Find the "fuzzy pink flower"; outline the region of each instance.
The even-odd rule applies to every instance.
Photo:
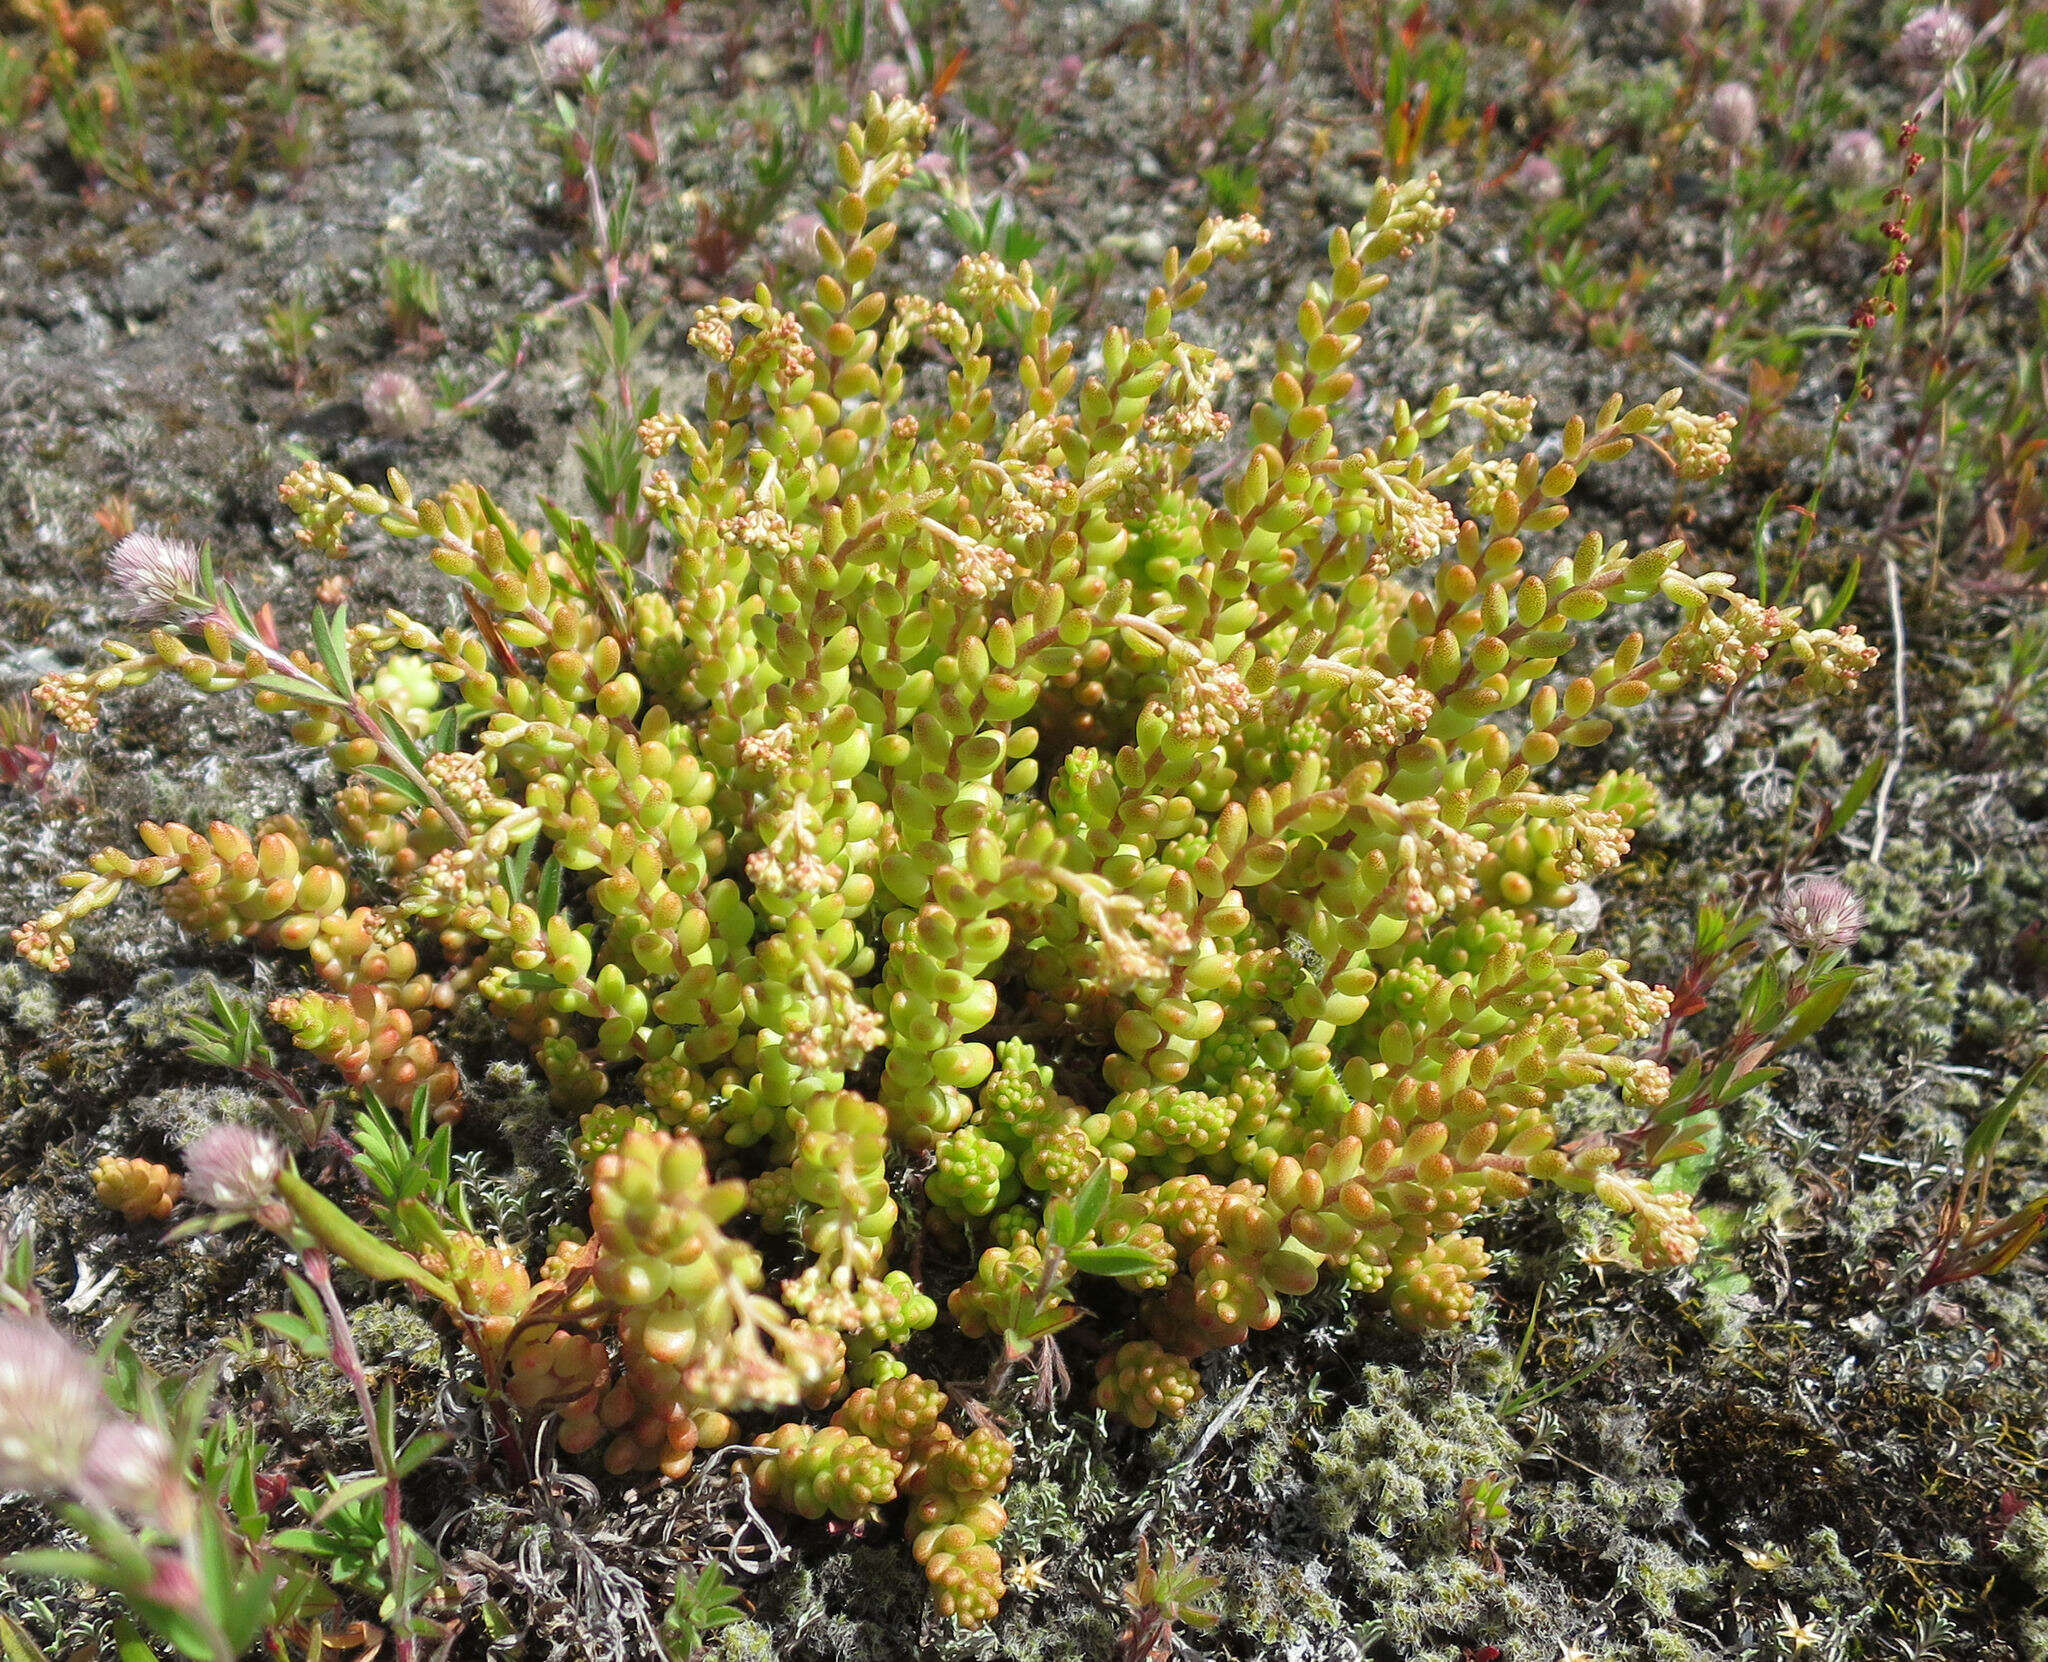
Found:
[[[190,543],[136,531],[123,538],[107,558],[107,577],[126,600],[130,616],[140,622],[165,622],[207,610],[207,603],[201,594],[201,562],[199,552]]]
[[[200,1207],[219,1212],[254,1212],[274,1196],[277,1180],[287,1163],[283,1146],[269,1133],[250,1127],[223,1124],[204,1133],[185,1150],[186,1198]]]
[[[114,1418],[103,1424],[93,1438],[82,1468],[78,1489],[83,1496],[98,1505],[147,1519],[158,1519],[166,1510],[166,1501],[175,1493],[171,1447],[162,1432],[129,1418]]]
[[[1776,922],[1793,944],[1807,951],[1846,951],[1859,940],[1865,924],[1864,906],[1854,891],[1838,879],[1823,876],[1804,879],[1781,896],[1775,910]]]
[[[1555,162],[1540,154],[1532,154],[1525,158],[1509,178],[1509,186],[1533,203],[1548,203],[1560,199],[1564,188],[1563,175]]]
[[[603,47],[588,31],[576,26],[570,26],[553,35],[540,50],[543,73],[550,84],[560,88],[573,88],[581,85],[603,63]]]
[[[111,1413],[97,1368],[83,1351],[55,1327],[39,1319],[0,1315],[0,1492],[15,1490],[39,1494],[69,1493],[79,1487],[93,1440]]]
[[[1967,52],[1975,35],[1969,16],[1954,6],[1938,5],[1916,13],[1903,25],[1896,44],[1897,56],[1909,67],[1919,70],[1944,72]]]
[[[390,438],[409,438],[425,431],[434,421],[434,409],[426,394],[415,379],[401,371],[385,370],[369,378],[362,389],[362,402],[372,428],[379,436]]]
[[[486,30],[500,41],[515,46],[537,38],[554,22],[557,14],[553,0],[482,0],[480,16]]]
[[[2022,61],[2015,73],[2013,84],[2012,110],[2017,120],[2032,129],[2048,125],[2048,52],[2030,56]]]

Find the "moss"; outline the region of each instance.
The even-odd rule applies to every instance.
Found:
[[[1311,1459],[1316,1481],[1312,1504],[1318,1522],[1330,1535],[1342,1535],[1360,1526],[1388,1538],[1451,1540],[1459,1529],[1458,1495],[1461,1484],[1492,1469],[1515,1467],[1520,1451],[1491,1412],[1478,1399],[1461,1392],[1421,1397],[1411,1376],[1392,1368],[1367,1368],[1362,1381],[1364,1400],[1345,1414]]]
[[[192,1018],[209,1016],[208,987],[215,988],[231,1000],[247,1003],[248,994],[209,975],[160,966],[137,977],[119,1015],[124,1026],[144,1048],[161,1051],[182,1049],[186,1041],[183,1025]]]
[[[1203,1570],[1220,1578],[1231,1626],[1259,1643],[1261,1656],[1334,1654],[1351,1625],[1344,1604],[1331,1593],[1331,1569],[1323,1563],[1275,1562],[1269,1553],[1228,1548],[1203,1554]]]
[[[1653,1662],[1717,1662],[1724,1653],[1703,1647],[1689,1634],[1675,1628],[1654,1628],[1643,1635],[1644,1654]]]
[[[2024,1506],[2006,1525],[1998,1541],[1998,1554],[2017,1569],[2025,1581],[2038,1593],[2048,1597],[2048,1510],[2037,1500]]]
[[[758,1621],[741,1621],[718,1630],[703,1651],[704,1662],[776,1662],[779,1654],[772,1631]]]
[[[373,1379],[383,1368],[439,1368],[442,1358],[442,1340],[437,1330],[411,1305],[375,1302],[359,1305],[349,1313],[359,1355]]]
[[[55,979],[10,958],[0,965],[0,1019],[31,1035],[44,1035],[56,1026],[63,1011]]]
[[[1857,1048],[1873,1062],[1890,1063],[1913,1060],[1941,1060],[1948,1055],[1965,994],[1965,982],[1977,965],[1971,954],[1918,939],[1902,941],[1888,958],[1871,966],[1848,999],[1839,1036],[1858,1035]]]

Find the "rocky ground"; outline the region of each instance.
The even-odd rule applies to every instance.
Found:
[[[966,1636],[927,1616],[923,1581],[897,1541],[759,1529],[718,1464],[663,1493],[563,1475],[524,1491],[452,1456],[429,1470],[413,1518],[515,1632],[507,1656],[654,1655],[637,1612],[664,1608],[678,1568],[722,1562],[753,1607],[711,1654],[827,1658],[1115,1656],[1139,1537],[1202,1554],[1223,1620],[1179,1635],[1190,1654],[1271,1658],[2048,1656],[2048,1523],[2042,1520],[2048,1285],[2039,1259],[1923,1297],[1916,1268],[1969,1129],[2039,1045],[2048,778],[2039,700],[1985,738],[2018,597],[1960,573],[1938,581],[1895,530],[1904,393],[1884,386],[1848,423],[1805,577],[1828,584],[1865,559],[1851,616],[1887,656],[1862,693],[1818,710],[1755,698],[1669,707],[1621,732],[1596,761],[1646,769],[1667,803],[1590,926],[1653,980],[1681,973],[1699,896],[1767,899],[1788,871],[1838,871],[1867,902],[1866,976],[1839,1016],[1731,1120],[1702,1198],[1725,1210],[1723,1237],[1692,1272],[1646,1276],[1617,1261],[1597,1216],[1553,1195],[1492,1223],[1503,1260],[1472,1333],[1418,1340],[1363,1302],[1326,1297],[1205,1368],[1206,1401],[1178,1425],[1143,1434],[1074,1407],[1021,1419],[1006,1557],[1043,1563],[991,1630]],[[584,237],[533,130],[534,68],[438,3],[274,7],[297,85],[272,97],[253,26],[191,48],[251,139],[191,153],[152,126],[149,188],[93,174],[48,120],[0,138],[0,693],[88,661],[119,620],[99,573],[121,519],[201,540],[291,635],[331,566],[294,544],[275,486],[306,455],[360,477],[476,478],[519,512],[582,491],[570,439],[591,405],[580,318],[533,330],[518,370],[491,388],[493,335],[561,300]],[[947,109],[974,133],[972,183],[1071,264],[1092,323],[1134,315],[1158,256],[1200,219],[1217,135],[1244,99],[1268,111],[1257,167],[1273,241],[1208,310],[1245,362],[1285,323],[1327,226],[1355,215],[1384,158],[1379,116],[1346,75],[1326,10],[1312,7],[1260,79],[1245,20],[1218,8],[1190,57],[1179,8],[1132,3],[1004,8],[973,1],[932,21],[929,40],[969,52]],[[241,1090],[182,1057],[177,1021],[202,1007],[205,978],[270,990],[292,967],[195,943],[134,897],[86,928],[67,976],[0,966],[0,1223],[34,1229],[45,1294],[86,1331],[124,1307],[159,1366],[195,1366],[281,1296],[270,1251],[242,1236],[166,1247],[96,1206],[87,1172],[105,1152],[167,1157]],[[1505,113],[1493,130],[1435,158],[1459,220],[1382,303],[1364,375],[1370,407],[1450,381],[1537,393],[1540,433],[1605,396],[1686,385],[1706,407],[1745,408],[1740,377],[1696,370],[1723,247],[1704,187],[1680,174],[1666,211],[1606,258],[1647,264],[1631,340],[1596,347],[1531,269],[1525,200],[1501,185],[1551,107],[1586,110],[1660,54],[1633,5],[1487,8],[1472,68]],[[659,136],[633,293],[654,324],[641,383],[686,392],[682,330],[708,288],[697,204],[727,199],[818,68],[799,7],[687,5],[595,20],[650,89]],[[55,879],[142,820],[317,816],[327,777],[260,713],[163,683],[118,701],[90,741],[67,741],[44,793],[0,792],[0,891],[12,919],[47,905]],[[1589,524],[1648,543],[1676,518],[1702,564],[1749,570],[1751,529],[1769,492],[1810,490],[1844,379],[1819,359],[1778,414],[1747,425],[1737,469],[1708,495],[1675,505],[1667,474],[1632,463],[1583,493]],[[478,1106],[460,1132],[480,1198],[508,1234],[539,1239],[579,1198],[562,1132],[525,1064],[481,1035],[463,1058]],[[284,1466],[304,1467],[347,1421],[338,1386],[231,1346],[223,1388],[261,1418]],[[367,1304],[364,1350],[423,1416],[443,1390],[442,1339],[405,1306]],[[401,547],[368,538],[345,572],[352,607],[432,606],[441,581]],[[1838,240],[1812,250],[1785,315],[1841,321],[1882,253]],[[393,366],[473,406],[407,438],[373,432],[363,385]],[[56,1655],[85,1654],[105,1610],[18,1579],[5,1598]],[[1884,801],[1816,840],[1814,821],[1897,732],[1896,661],[1907,742]],[[408,340],[393,325],[382,270],[398,256],[439,274],[440,316]],[[2010,1132],[1995,1194],[2014,1205],[2042,1183],[2048,1133],[2037,1101]],[[960,250],[929,200],[908,209],[898,270],[936,282]],[[821,145],[725,281],[752,281],[825,174]],[[301,364],[281,352],[265,316],[291,296],[320,317]],[[2021,330],[2039,298],[2017,275],[1985,327]],[[1562,30],[1570,68],[1544,81],[1528,38]],[[40,1540],[40,1514],[0,1503],[0,1542]],[[878,5],[868,73],[894,50]],[[1512,1478],[1491,1519],[1472,1486]],[[496,1654],[479,1619],[456,1654]],[[1730,1022],[1726,992],[1696,1023]]]

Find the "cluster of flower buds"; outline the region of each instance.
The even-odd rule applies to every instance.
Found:
[[[912,1501],[906,1526],[915,1556],[932,1584],[936,1608],[970,1629],[992,1620],[1005,1589],[1001,1560],[993,1544],[1008,1522],[998,1498],[1010,1477],[1013,1454],[1009,1442],[987,1426],[962,1436],[943,1420],[947,1394],[932,1382],[906,1374],[854,1392],[823,1428],[787,1424],[764,1441],[771,1451],[752,1465],[753,1483],[762,1500],[813,1519],[831,1516],[850,1521],[871,1516],[901,1495]]]
[[[465,625],[317,615],[312,652],[268,643],[207,564],[154,566],[152,647],[48,684],[43,702],[86,721],[100,697],[171,670],[205,691],[244,687],[344,772],[334,849],[291,832],[145,827],[149,859],[109,851],[19,940],[34,961],[61,966],[74,923],[130,886],[160,887],[194,927],[308,953],[319,988],[275,1007],[297,1038],[385,1100],[453,1101],[453,1072],[421,1029],[445,1010],[488,1011],[535,1054],[590,1166],[592,1235],[567,1270],[522,1291],[506,1266],[445,1264],[507,1327],[502,1370],[520,1401],[561,1405],[563,1448],[673,1475],[753,1409],[821,1408],[857,1382],[831,1443],[783,1433],[763,1488],[832,1513],[882,1504],[885,1449],[941,1609],[975,1622],[1000,1596],[997,1438],[893,1430],[877,1405],[936,1302],[898,1266],[892,1162],[929,1161],[924,1210],[984,1250],[953,1311],[1018,1358],[1084,1317],[1091,1284],[1137,1306],[1101,1396],[1140,1419],[1192,1400],[1191,1358],[1262,1328],[1326,1277],[1375,1292],[1421,1327],[1465,1320],[1487,1262],[1472,1221],[1540,1179],[1595,1196],[1631,1219],[1646,1260],[1681,1262],[1698,1237],[1685,1196],[1655,1187],[1622,1146],[1563,1145],[1552,1113],[1570,1092],[1620,1080],[1669,1003],[1552,915],[1625,855],[1652,793],[1630,774],[1579,790],[1548,782],[1565,751],[1597,746],[1632,706],[1775,675],[1810,695],[1853,681],[1872,655],[1856,637],[1753,602],[1674,543],[1642,551],[1561,531],[1580,478],[1650,444],[1687,480],[1725,466],[1733,419],[1618,398],[1533,444],[1531,400],[1494,390],[1399,403],[1363,448],[1343,444],[1374,296],[1449,219],[1432,178],[1379,185],[1356,225],[1336,231],[1224,465],[1196,453],[1222,429],[1219,362],[1180,331],[1219,265],[1257,254],[1255,224],[1213,219],[1166,261],[1139,319],[1078,352],[1037,274],[984,255],[959,270],[945,300],[891,296],[874,281],[895,229],[880,212],[917,164],[932,114],[875,98],[847,129],[805,299],[786,310],[767,292],[705,308],[690,337],[707,362],[701,411],[646,420],[647,501],[669,580],[621,592],[579,527],[523,528],[474,485],[424,497],[394,471],[380,490],[309,464],[284,489],[307,545],[338,554],[357,520],[419,543],[460,593]],[[1086,1109],[1008,1029],[1061,1030],[1061,1064],[1100,1063]],[[807,1260],[769,1293],[750,1229],[794,1236]],[[935,407],[910,408],[911,364],[938,354],[950,367]],[[1660,644],[1608,618],[1656,601],[1677,625]],[[529,38],[539,13],[505,6],[500,33]],[[997,386],[996,330],[1014,347],[1014,386]]]

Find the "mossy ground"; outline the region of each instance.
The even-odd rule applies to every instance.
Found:
[[[1868,977],[1836,1021],[1734,1119],[1702,1199],[1723,1209],[1718,1245],[1691,1273],[1645,1277],[1620,1261],[1599,1213],[1553,1196],[1490,1222],[1501,1261],[1475,1332],[1421,1341],[1364,1302],[1323,1295],[1250,1345],[1204,1364],[1207,1399],[1181,1424],[1142,1434],[1074,1406],[1008,1416],[1020,1452],[1005,1557],[1043,1561],[1044,1584],[972,1637],[933,1621],[901,1543],[796,1525],[771,1538],[736,1502],[727,1462],[663,1493],[574,1477],[515,1492],[471,1450],[424,1473],[413,1509],[471,1595],[499,1601],[532,1656],[643,1656],[677,1568],[716,1557],[746,1586],[754,1618],[718,1638],[721,1658],[1111,1657],[1139,1537],[1203,1552],[1225,1619],[1193,1653],[1282,1659],[1789,1656],[1799,1620],[1822,1656],[2048,1656],[2042,1428],[2048,1416],[2048,1282],[2038,1257],[1930,1299],[1911,1297],[1912,1270],[1966,1131],[2040,1039],[2048,709],[2022,703],[2014,729],[1980,743],[2012,598],[1905,563],[1895,615],[1873,557],[1851,615],[1888,657],[1864,694],[1823,710],[1701,700],[1645,716],[1597,758],[1648,770],[1668,800],[1592,927],[1651,979],[1678,974],[1700,895],[1759,896],[1801,862],[1841,871],[1869,902]],[[292,544],[274,486],[302,452],[366,477],[395,462],[421,481],[473,476],[516,507],[579,492],[569,441],[589,391],[574,324],[541,334],[503,392],[414,440],[373,437],[357,394],[375,367],[430,371],[391,336],[375,274],[396,253],[441,274],[446,363],[478,382],[493,329],[558,297],[552,262],[578,242],[512,105],[531,72],[454,10],[322,3],[278,19],[302,51],[306,147],[291,166],[181,175],[168,157],[155,193],[92,184],[48,128],[6,147],[0,286],[0,691],[86,660],[115,621],[93,510],[125,494],[141,523],[204,540],[290,633],[328,569]],[[133,899],[89,928],[68,977],[0,967],[0,1218],[37,1227],[46,1293],[84,1330],[131,1306],[142,1346],[168,1368],[195,1365],[281,1296],[272,1251],[245,1237],[167,1248],[94,1206],[87,1173],[102,1152],[169,1157],[199,1125],[262,1105],[182,1059],[174,1025],[209,975],[267,990],[292,968],[202,947]],[[1633,340],[1598,351],[1530,272],[1521,202],[1497,186],[1528,121],[1671,72],[1633,5],[1485,7],[1473,63],[1511,115],[1498,143],[1440,157],[1459,222],[1385,298],[1363,372],[1368,407],[1448,381],[1537,393],[1540,432],[1605,395],[1681,385],[1723,253],[1708,189],[1688,176],[1631,252],[1649,263]],[[976,189],[1003,187],[1053,258],[1094,264],[1093,319],[1133,316],[1157,256],[1199,220],[1216,130],[1244,68],[1245,22],[1219,10],[1191,64],[1178,7],[974,4],[938,29],[986,112]],[[54,878],[141,819],[316,813],[325,775],[255,712],[170,685],[112,703],[107,728],[67,750],[47,796],[0,795],[0,887],[14,916],[40,908]],[[691,196],[729,185],[734,156],[689,132],[724,133],[813,74],[800,8],[686,6],[623,48],[674,117],[650,214],[674,246],[641,291],[667,303],[645,361],[677,363],[694,298]],[[1352,215],[1380,165],[1379,120],[1344,75],[1326,14],[1313,11],[1259,169],[1273,242],[1209,311],[1246,359],[1286,324],[1327,225]],[[537,1238],[578,1207],[563,1131],[513,1052],[482,1034],[464,1056],[475,1106],[462,1131],[483,1208],[507,1234]],[[1841,381],[1818,372],[1747,438],[1736,472],[1678,514],[1701,559],[1747,568],[1749,530],[1768,492],[1810,488]],[[340,1392],[243,1343],[223,1387],[262,1416],[279,1467],[307,1480],[351,1444]],[[1901,412],[1883,397],[1852,415],[1808,575],[1835,580],[1892,508]],[[363,1350],[420,1417],[463,1412],[426,1325],[364,1295]],[[1875,858],[1871,811],[1808,854],[1814,818],[1891,735],[1890,655],[1903,651],[1910,734]],[[1656,541],[1674,513],[1669,479],[1645,460],[1603,480],[1580,511],[1607,534]],[[431,603],[419,560],[370,537],[346,569],[354,608]],[[1845,239],[1817,260],[1786,316],[1838,322],[1869,280],[1870,250]],[[325,333],[300,384],[272,359],[262,317],[290,289],[321,311]],[[910,282],[937,281],[958,252],[930,209],[912,206],[895,260]],[[77,1642],[107,1613],[61,1592],[10,1586],[32,1629]],[[2048,1167],[2048,1124],[2033,1105],[2010,1137],[1999,1193],[2017,1201]],[[1511,1476],[1504,1517],[1476,1517],[1469,1483]],[[1028,158],[999,144],[1002,110],[1031,112]],[[38,1513],[0,1505],[0,1541],[38,1539]],[[2019,293],[1987,308],[1993,337],[2034,313]],[[1843,73],[1883,71],[1851,28]],[[1523,41],[1550,38],[1565,71],[1546,76]]]

